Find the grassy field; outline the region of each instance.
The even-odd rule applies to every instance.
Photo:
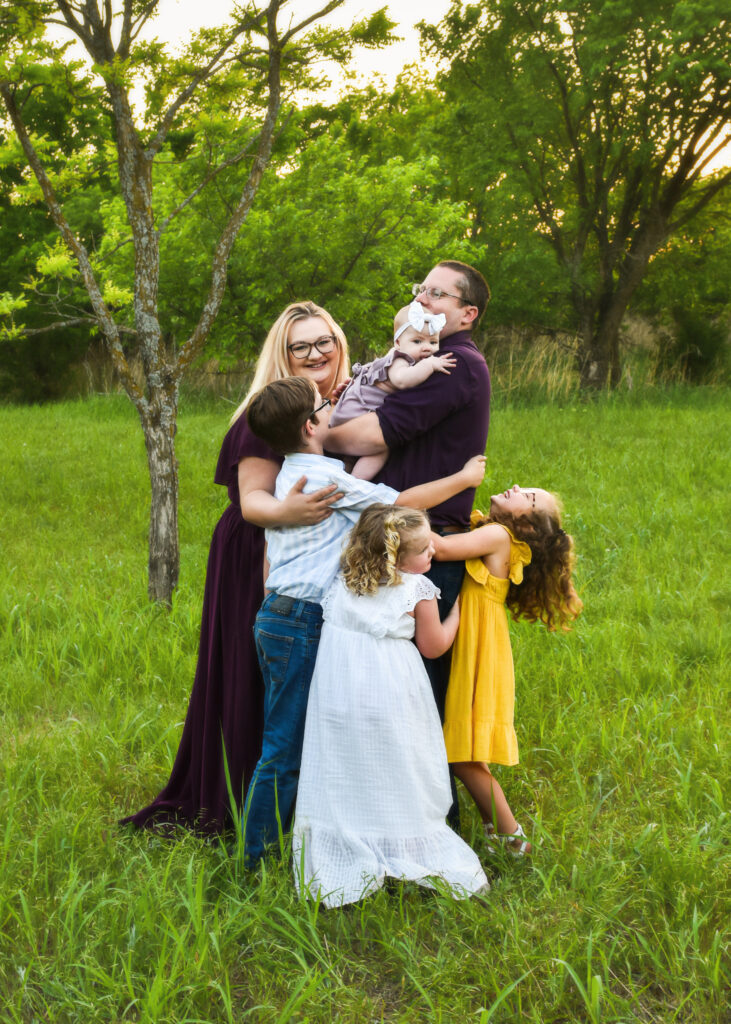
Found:
[[[586,610],[573,632],[559,637],[522,623],[513,628],[521,766],[499,774],[512,805],[538,848],[533,863],[485,862],[493,888],[483,901],[455,902],[410,885],[395,885],[357,906],[329,912],[297,900],[287,862],[270,861],[250,876],[222,848],[186,837],[177,842],[120,832],[114,821],[145,804],[168,778],[193,678],[205,562],[210,532],[227,499],[211,478],[230,407],[182,410],[179,432],[182,580],[170,613],[149,605],[146,598],[147,479],[142,436],[131,407],[120,397],[31,409],[0,409],[4,447],[0,525],[3,571],[0,600],[0,1022],[43,1021],[467,1022],[643,1022],[705,1024],[729,1020],[729,867],[728,642],[729,406],[727,393],[698,389],[601,399],[597,403],[494,408],[483,497],[514,482],[556,489],[563,495],[579,554],[577,579]],[[476,818],[465,801],[464,834],[480,850]]]

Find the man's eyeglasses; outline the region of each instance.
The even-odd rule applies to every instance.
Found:
[[[312,342],[298,342],[287,345],[287,349],[295,359],[302,360],[309,358],[313,348],[317,350],[320,354],[327,354],[334,349],[336,342],[335,336],[331,335],[325,335]]]
[[[411,287],[411,292],[414,297],[417,297],[423,293],[425,293],[429,299],[437,300],[443,297],[453,297],[463,304],[468,305],[472,304],[460,296],[453,293],[448,293],[437,287],[427,287],[422,284],[414,283]]]

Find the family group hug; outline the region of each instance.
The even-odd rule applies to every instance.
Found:
[[[207,570],[197,670],[181,741],[168,783],[151,805],[123,821],[139,828],[189,828],[208,835],[241,828],[247,866],[280,849],[280,835],[292,830],[293,868],[298,891],[331,907],[358,901],[392,877],[438,887],[460,899],[489,888],[481,859],[460,836],[455,776],[474,800],[484,826],[482,857],[502,851],[520,858],[532,849],[489,765],[517,765],[518,748],[514,725],[514,671],[506,614],[564,629],[582,608],[572,582],[573,543],[562,528],[558,498],[542,488],[513,486],[493,494],[487,512],[472,511],[476,488],[483,482],[490,407],[490,372],[471,336],[491,296],[480,272],[458,261],[439,262],[413,291],[414,301],[396,313],[392,346],[385,356],[350,369],[346,337],[327,311],[308,301],[290,304],[277,318],[262,348],[250,390],[234,415],[219,456],[214,482],[227,487],[230,501],[213,534]]]

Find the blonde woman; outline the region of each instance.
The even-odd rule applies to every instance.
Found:
[[[422,511],[377,504],[365,510],[351,533],[339,576],[323,601],[324,622],[308,702],[293,836],[293,860],[297,890],[329,907],[355,902],[381,886],[388,875],[433,887],[435,879],[457,899],[487,889],[487,880],[476,855],[444,821],[451,802],[449,774],[439,715],[420,654],[436,658],[452,644],[459,621],[458,603],[441,623],[436,602],[439,590],[423,575],[430,567],[433,548],[428,518]]]
[[[290,304],[271,327],[259,357],[251,387],[234,414],[220,452],[214,481],[227,488],[230,502],[213,532],[205,585],[198,663],[182,737],[169,781],[152,804],[122,822],[144,827],[183,825],[203,833],[217,833],[234,826],[226,776],[227,770],[236,806],[240,809],[261,750],[263,687],[251,628],[263,598],[264,526],[312,525],[331,515],[330,505],[339,495],[330,487],[305,495],[303,477],[280,503],[273,496],[274,484],[283,460],[250,432],[244,413],[250,398],[267,383],[290,376],[312,379],[323,396],[329,396],[349,375],[348,345],[341,329],[326,311],[309,301]]]

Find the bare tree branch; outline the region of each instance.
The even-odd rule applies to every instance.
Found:
[[[694,203],[669,225],[669,230],[674,231],[686,224],[689,221],[719,192],[731,182],[731,169],[724,174],[712,182],[712,184],[706,187],[703,192]]]
[[[170,128],[178,112],[187,102],[194,93],[200,84],[207,80],[223,63],[222,59],[238,37],[258,27],[266,12],[263,11],[254,16],[248,16],[243,22],[239,23],[206,66],[199,71],[173,101],[161,117],[157,131],[147,147],[148,158],[152,159],[161,149]]]
[[[113,60],[115,53],[111,39],[111,29],[106,32],[99,15],[98,9],[92,0],[87,0],[83,8],[76,7],[67,0],[56,0],[57,6],[64,18],[66,25],[83,43],[89,54],[98,64],[109,63]],[[81,14],[83,24],[75,15],[75,11]]]
[[[158,230],[158,234],[162,235],[170,223],[180,212],[187,207],[200,192],[225,169],[234,165],[242,160],[250,150],[255,140],[253,138],[245,147],[236,154],[212,170],[188,196],[162,221]]]
[[[98,327],[98,322],[96,318],[88,316],[86,317],[79,317],[64,321],[56,322],[41,328],[21,328],[22,336],[29,337],[50,333],[59,330],[84,325]],[[117,328],[119,332],[123,334],[136,335],[136,330],[123,325],[118,325]]]
[[[228,258],[242,224],[247,217],[271,154],[276,124],[281,102],[281,44],[276,27],[276,18],[280,0],[272,0],[266,12],[269,59],[268,74],[268,96],[267,109],[260,134],[256,153],[245,185],[236,208],[224,228],[213,256],[211,282],[207,298],[197,325],[179,352],[174,371],[177,380],[203,346],[220,307],[226,286]]]
[[[50,23],[61,24],[70,29],[81,39],[84,32],[82,24],[74,16],[74,6],[66,2],[66,0],[57,0],[57,6],[64,18],[64,22],[56,22],[52,19],[49,19]]]
[[[703,171],[714,158],[725,149],[731,139],[728,123],[717,123],[708,133],[706,137],[698,147],[693,158],[698,162],[691,176],[696,181]],[[696,145],[691,144],[694,150]],[[721,136],[720,141],[715,141]]]
[[[286,46],[292,36],[300,32],[315,21],[320,19],[326,16],[334,10],[342,6],[344,0],[331,0],[325,6],[295,26],[291,27],[281,38],[281,47]],[[280,4],[277,3],[277,9]]]
[[[135,40],[146,23],[159,5],[159,0],[150,0],[138,17],[132,21],[130,12],[130,17],[129,40],[130,43]]]

